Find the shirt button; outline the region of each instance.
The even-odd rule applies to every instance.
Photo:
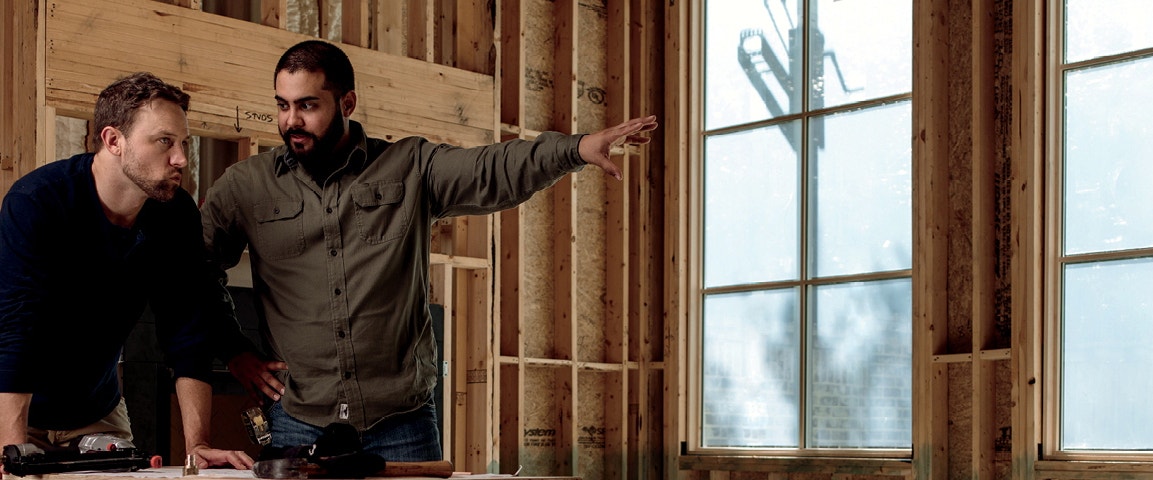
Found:
[[[330,251],[330,255],[332,256],[336,256],[337,255],[337,251],[335,249],[331,249]]]
[[[352,374],[351,373],[351,372],[346,371],[343,376],[345,380],[346,379],[350,379]]]
[[[375,199],[379,200],[382,199],[382,195],[380,193],[376,193],[378,194],[375,194]]]
[[[342,292],[341,289],[338,288],[334,290],[335,295],[341,295]],[[343,337],[343,334],[342,335]]]
[[[345,338],[346,335],[344,331],[338,331],[338,337],[341,338]]]
[[[330,207],[326,208],[326,213],[332,213],[332,209],[333,208]]]
[[[280,212],[279,208],[274,208],[274,214],[279,214]]]

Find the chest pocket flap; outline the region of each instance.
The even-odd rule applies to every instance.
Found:
[[[303,202],[299,200],[278,199],[270,202],[263,202],[255,204],[253,213],[257,222],[261,223],[292,218],[296,217],[302,212],[303,206]]]
[[[380,206],[394,204],[399,202],[403,199],[404,193],[404,185],[400,182],[374,182],[372,183],[359,184],[353,187],[352,194],[353,200],[357,206],[363,209],[369,209]]]

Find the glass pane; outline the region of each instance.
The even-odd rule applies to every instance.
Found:
[[[708,447],[794,447],[798,446],[799,384],[799,326],[796,289],[705,296],[704,300],[702,445]]]
[[[1103,4],[1100,0],[1066,0],[1065,5],[1066,32],[1065,41],[1066,62],[1069,63],[1146,48],[1153,47],[1153,29],[1149,28],[1153,23],[1153,7],[1148,0],[1111,0]]]
[[[1112,65],[1068,72],[1066,77],[1065,120],[1064,250],[1066,254],[1107,251],[1153,246],[1153,188],[1153,137],[1148,129],[1153,122],[1153,92],[1149,79],[1153,77],[1153,59],[1145,58]]]
[[[706,288],[719,286],[794,279],[798,276],[799,209],[798,198],[798,156],[789,146],[785,136],[797,137],[800,123],[793,122],[784,125],[707,138],[705,143],[704,256],[704,280]]]
[[[1149,300],[1148,289],[1153,283],[1153,259],[1146,258],[1065,266],[1064,276],[1062,343],[1062,414],[1061,445],[1063,449],[1153,450],[1153,410],[1149,407],[1153,392],[1153,375],[1148,375],[1153,358],[1153,304]]]
[[[862,1],[820,0],[810,2],[809,18],[811,22],[810,35],[811,101],[810,106],[812,110],[909,92],[912,84],[912,2],[884,0]]]
[[[813,119],[810,128],[815,136],[823,135],[824,149],[814,149],[814,159],[811,176],[815,185],[815,272],[818,277],[906,269],[911,268],[912,223],[911,194],[911,104],[905,102]]]
[[[705,128],[709,130],[771,118],[800,111],[800,69],[791,66],[799,61],[801,53],[799,14],[796,9],[797,1],[781,2],[757,0],[712,0],[705,3]]]
[[[909,448],[911,444],[912,367],[911,362],[912,324],[911,311],[911,280],[899,280],[822,286],[816,287],[811,346],[812,367],[807,386],[810,444],[819,448]]]

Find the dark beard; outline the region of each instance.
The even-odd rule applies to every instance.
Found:
[[[180,186],[179,184],[175,184],[166,179],[157,181],[150,181],[131,166],[123,166],[122,170],[125,176],[146,194],[150,198],[162,202],[166,202],[173,199]]]
[[[321,137],[317,137],[306,131],[291,129],[281,134],[287,148],[319,185],[323,185],[326,179],[343,163],[334,157],[337,146],[345,133],[343,117],[338,114],[333,116],[332,120]],[[290,139],[292,134],[310,136],[313,140],[313,147],[310,152],[300,152],[295,149]]]

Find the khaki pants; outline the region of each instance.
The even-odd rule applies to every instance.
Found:
[[[28,442],[42,448],[67,446],[74,440],[89,434],[106,434],[125,439],[131,441],[133,437],[131,432],[130,423],[124,399],[122,398],[116,408],[104,418],[90,425],[74,430],[44,430],[28,427]]]

